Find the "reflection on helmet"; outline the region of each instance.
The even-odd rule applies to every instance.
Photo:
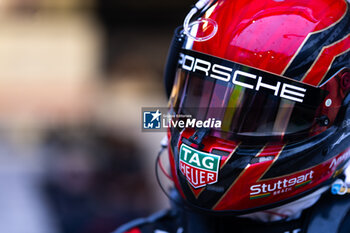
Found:
[[[173,86],[169,101],[170,111],[174,113],[189,114],[198,119],[204,120],[214,118],[222,121],[221,128],[209,129],[189,128],[183,129],[173,128],[169,129],[169,155],[172,176],[177,190],[188,205],[194,208],[219,213],[242,214],[281,205],[302,197],[328,185],[341,176],[350,158],[350,94],[350,15],[349,4],[344,0],[275,1],[271,0],[237,0],[229,1],[219,0],[213,2],[194,18],[203,22],[215,22],[217,29],[214,36],[204,41],[191,39],[192,37],[206,35],[214,29],[204,24],[190,24],[188,31],[193,36],[189,37],[180,31],[175,35],[176,49],[171,52],[167,68],[173,72],[166,72],[167,87]]]

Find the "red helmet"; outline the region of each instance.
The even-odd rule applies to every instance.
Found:
[[[203,120],[214,119],[222,124],[214,127],[171,127],[168,134],[171,173],[177,190],[185,203],[194,208],[218,213],[243,214],[278,206],[302,197],[330,184],[337,178],[341,177],[350,157],[350,94],[350,17],[349,4],[344,0],[219,0],[209,2],[192,10],[183,27],[177,30],[170,50],[165,78],[168,94],[172,90],[169,103],[171,113],[190,115],[194,118]]]

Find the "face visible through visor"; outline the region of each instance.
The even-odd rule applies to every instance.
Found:
[[[327,103],[326,97],[329,91],[270,73],[226,60],[189,50],[182,50],[180,56],[176,77],[170,100],[170,108],[173,113],[186,114],[200,120],[214,119],[222,121],[221,127],[212,129],[211,134],[225,138],[242,137],[276,138],[278,140],[291,140],[302,137],[315,135],[325,130],[331,123],[325,112],[336,112],[341,107]]]

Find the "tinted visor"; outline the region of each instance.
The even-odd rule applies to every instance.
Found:
[[[324,102],[328,92],[319,88],[312,86],[270,73],[255,69],[241,64],[200,53],[188,50],[182,50],[177,70],[176,77],[170,100],[171,111],[175,113],[190,115],[194,118],[201,120],[211,119],[220,120],[222,123],[220,128],[212,129],[212,134],[222,137],[272,137],[278,139],[305,137],[305,135],[315,135],[324,127],[320,127],[318,119],[322,118],[320,107]]]

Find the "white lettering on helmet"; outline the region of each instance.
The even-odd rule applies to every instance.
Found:
[[[270,84],[266,83],[266,78],[253,74],[243,71],[239,70],[235,70],[232,76],[231,75],[233,69],[229,67],[224,66],[217,64],[212,64],[211,62],[188,55],[180,54],[180,58],[179,63],[184,70],[195,72],[200,72],[211,78],[227,82],[232,78],[232,83],[235,85],[258,91],[260,91],[262,88],[272,90],[274,95],[286,99],[293,101],[302,103],[304,99],[307,89],[297,86],[291,84],[285,83],[278,81],[274,84]]]
[[[229,81],[231,77],[232,68],[231,68],[216,64],[214,64],[212,68],[213,73],[209,75],[211,76],[210,77],[223,81],[229,82]],[[226,71],[228,72],[225,72]]]
[[[278,94],[278,93],[281,83],[279,82],[278,81],[276,86],[275,86],[267,84],[262,82],[262,78],[263,77],[259,76],[257,84],[255,88],[255,90],[259,91],[261,86],[262,87],[269,89],[274,90],[274,95],[277,96]]]
[[[282,87],[281,94],[279,95],[283,98],[284,98],[298,102],[303,102],[303,100],[302,98],[304,98],[306,90],[307,89],[303,88],[288,84],[284,83]],[[301,98],[297,98],[296,96],[301,97]]]
[[[255,75],[245,72],[237,70],[234,73],[232,81],[235,85],[237,85],[251,89],[254,89],[254,86],[243,82],[241,81],[237,81],[237,76],[239,75],[253,79],[256,79],[256,75]]]
[[[211,63],[207,61],[200,59],[196,59],[193,70],[194,73],[196,70],[203,71],[206,75],[207,76],[209,75],[209,71],[211,66]]]
[[[294,186],[299,185],[303,183],[310,182],[313,178],[314,171],[310,169],[310,171],[304,174],[291,178],[284,178],[283,180],[279,180],[275,182],[271,183],[267,183],[257,184],[250,186],[250,196],[258,195],[260,194],[264,194],[280,190],[290,191],[289,187],[290,188]]]
[[[189,71],[193,71],[192,70],[194,63],[195,58],[191,56],[187,55],[186,55],[182,57],[184,58],[183,59],[181,65],[182,63],[182,68]],[[190,65],[189,66],[187,61],[190,61]]]

